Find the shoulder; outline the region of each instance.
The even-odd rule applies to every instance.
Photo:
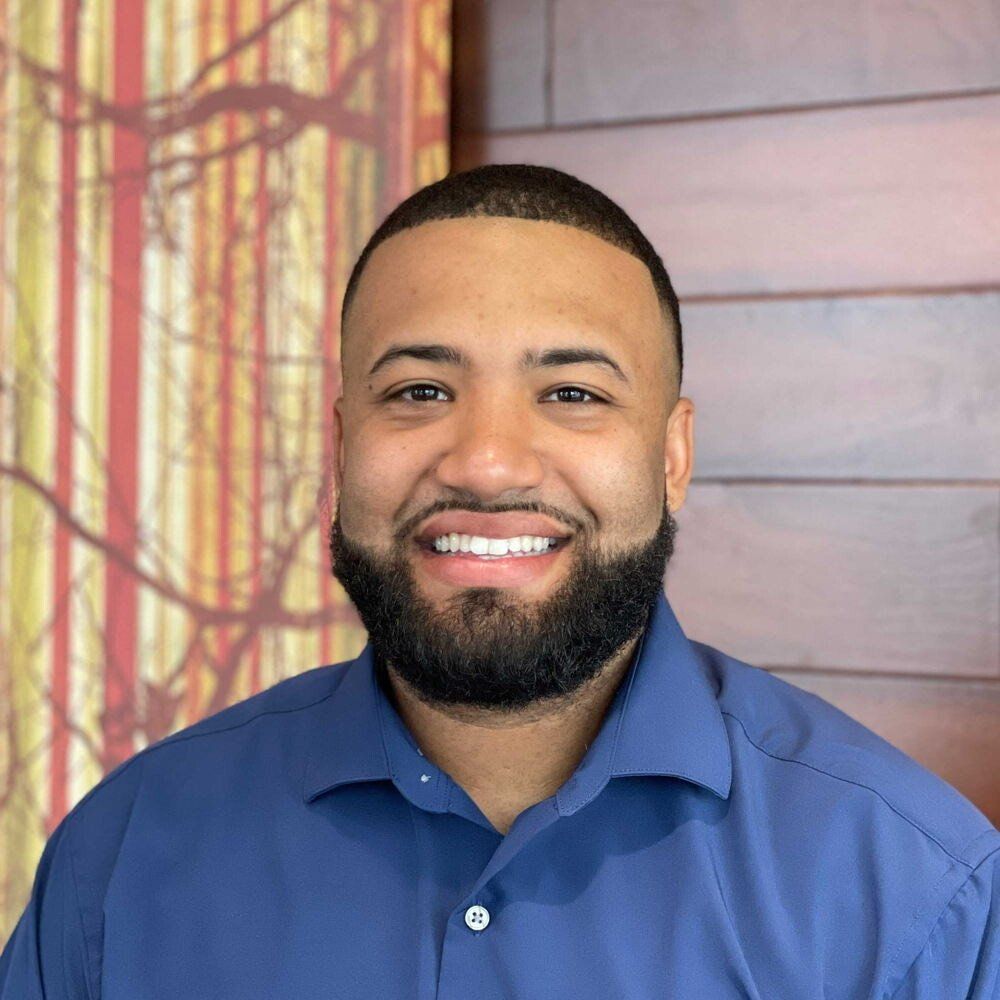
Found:
[[[840,920],[821,924],[830,953],[860,955],[872,947],[867,976],[880,986],[872,997],[958,996],[984,948],[1000,954],[1000,929],[992,886],[1000,853],[1000,833],[973,803],[940,777],[829,702],[766,671],[700,642],[691,643],[714,688],[729,737],[734,773],[730,807],[737,815],[750,865],[778,872],[784,864],[795,867],[795,892],[802,890],[816,912],[837,913]],[[907,974],[943,986],[913,993],[896,993]]]
[[[336,689],[348,663],[318,667],[282,681],[142,749],[110,771],[71,808],[48,837],[36,869],[31,896],[8,946],[0,955],[0,994],[11,995],[3,986],[20,993],[43,979],[61,982],[76,995],[99,995],[103,949],[105,900],[134,816],[142,811],[142,801],[174,805],[171,816],[186,816],[190,793],[199,789],[218,794],[235,773],[251,783],[256,776],[255,763],[262,762],[261,773],[276,756],[273,750],[312,706],[320,703]]]
[[[844,802],[847,791],[868,823],[884,822],[880,814],[890,814],[968,870],[1000,845],[1000,833],[977,807],[951,785],[892,744],[827,701],[764,670],[726,654],[706,644],[691,641],[716,689],[719,706],[727,722],[731,741],[740,741],[748,754],[769,759],[781,774],[782,766],[811,775],[805,786],[820,800]]]
[[[195,781],[210,785],[215,774],[223,775],[232,768],[245,766],[267,746],[281,745],[313,706],[330,697],[351,660],[340,663],[316,667],[286,679],[152,743],[113,768],[70,809],[63,822],[69,826],[74,843],[86,846],[87,858],[81,861],[100,883],[100,873],[109,874],[141,788],[154,796],[175,786],[189,791]]]

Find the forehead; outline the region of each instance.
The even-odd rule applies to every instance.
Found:
[[[349,334],[344,339],[344,369],[374,355],[387,341],[434,332],[455,341],[481,341],[485,344],[522,346],[522,336],[593,335],[639,352],[655,350],[663,340],[663,320],[650,272],[640,259],[594,235],[563,224],[538,220],[477,217],[434,221],[396,234],[374,248],[359,281],[348,318]]]

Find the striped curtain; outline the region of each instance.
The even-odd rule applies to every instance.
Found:
[[[332,404],[339,391],[339,306],[352,264],[370,233],[398,200],[446,174],[451,4],[443,0],[0,0],[0,824],[0,941],[5,941],[26,901],[45,839],[70,808],[112,768],[150,743],[302,670],[357,655],[365,632],[328,566]]]

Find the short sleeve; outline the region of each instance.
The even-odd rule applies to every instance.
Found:
[[[896,989],[885,1000],[1000,1000],[1000,850],[995,850],[974,869],[948,904],[936,923],[928,940]]]
[[[37,867],[30,898],[0,956],[0,1000],[95,1000],[88,985],[88,967],[85,941],[77,893],[70,840],[71,815],[67,815],[50,835]]]

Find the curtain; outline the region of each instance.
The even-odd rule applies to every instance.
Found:
[[[339,307],[350,268],[371,232],[400,199],[447,174],[451,4],[439,0],[0,0],[0,940],[5,940],[25,903],[45,839],[69,809],[109,771],[147,745],[293,674],[355,656],[365,642],[363,627],[329,568],[332,406],[339,391]]]

